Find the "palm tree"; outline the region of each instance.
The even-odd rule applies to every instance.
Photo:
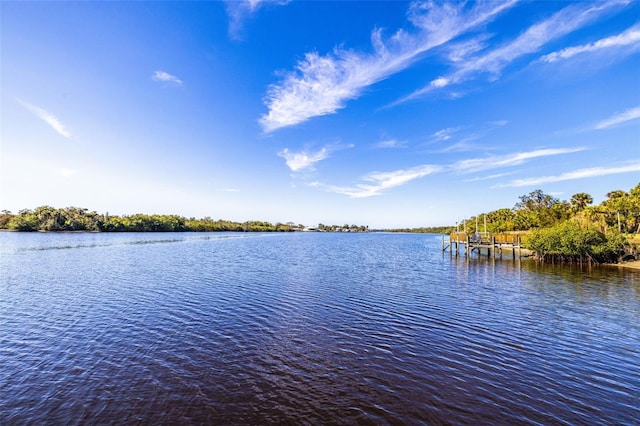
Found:
[[[625,191],[619,190],[615,190],[606,194],[609,200],[612,200],[626,197],[628,195]]]
[[[587,205],[593,204],[593,198],[587,193],[582,192],[574,194],[571,198],[570,203],[573,209],[577,212],[581,211],[585,209]]]

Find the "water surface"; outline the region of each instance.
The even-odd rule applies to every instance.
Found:
[[[442,255],[440,238],[432,235],[295,233],[291,234],[200,233],[196,234],[48,234],[0,233],[0,424],[257,424],[280,423],[313,424],[639,424],[640,412],[640,273],[615,269],[544,266],[532,262]]]

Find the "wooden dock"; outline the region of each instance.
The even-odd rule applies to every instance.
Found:
[[[521,238],[521,234],[516,234],[496,233],[498,234],[484,233],[468,234],[460,232],[454,232],[449,235],[448,241],[446,241],[446,235],[442,236],[442,249],[444,253],[448,249],[452,255],[458,255],[462,253],[467,256],[476,251],[480,255],[484,252],[488,258],[493,255],[494,258],[498,256],[502,258],[505,251],[509,253],[513,259],[522,256]]]

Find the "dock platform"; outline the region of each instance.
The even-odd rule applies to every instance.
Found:
[[[442,236],[442,251],[450,250],[451,255],[459,256],[461,253],[468,257],[473,251],[477,251],[478,255],[485,253],[487,257],[498,256],[502,258],[505,251],[509,253],[513,259],[522,256],[521,235],[517,234],[496,233],[496,234],[482,232],[473,234],[468,234],[460,232],[454,232],[448,235],[448,241],[446,241],[446,235]]]

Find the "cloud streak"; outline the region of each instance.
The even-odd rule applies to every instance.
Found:
[[[533,159],[582,151],[586,148],[565,148],[543,149],[525,152],[521,152],[505,155],[463,160],[446,166],[427,164],[414,167],[387,172],[371,172],[360,179],[364,182],[351,186],[340,186],[325,184],[317,181],[309,184],[310,186],[334,193],[345,195],[351,198],[364,198],[379,195],[392,188],[406,184],[412,181],[432,174],[444,172],[452,172],[458,174],[465,174],[493,169],[516,166]],[[297,168],[302,169],[326,157],[322,150],[314,154],[295,157],[291,158],[292,164],[287,163],[292,169]],[[468,180],[472,181],[494,179],[513,173],[507,172]],[[517,186],[514,182],[505,186]]]
[[[314,164],[320,161],[327,159],[334,152],[341,149],[352,148],[353,145],[342,146],[338,145],[328,145],[315,152],[305,150],[297,152],[293,152],[286,148],[277,153],[277,155],[285,159],[287,166],[294,172],[298,172],[306,169],[307,170],[311,171],[315,170]]]
[[[470,179],[464,180],[467,182],[474,182],[488,180],[496,179],[502,177],[513,174],[515,172],[511,172],[507,173],[500,173],[486,176],[482,177],[478,177]]]
[[[241,39],[241,33],[243,28],[244,22],[258,10],[266,4],[284,5],[288,3],[288,0],[225,0],[226,8],[229,19],[229,37],[232,39],[237,40]]]
[[[455,134],[460,130],[460,126],[455,128],[447,128],[437,131],[432,135],[432,139],[436,141],[446,141],[450,140],[453,136]]]
[[[278,156],[284,158],[288,167],[293,171],[296,172],[306,169],[313,169],[314,164],[329,157],[329,150],[325,148],[315,152],[308,152],[304,151],[298,152],[291,152],[286,148],[279,152],[278,151]]]
[[[364,89],[410,66],[425,52],[443,44],[471,29],[486,23],[515,4],[517,0],[509,0],[502,2],[476,2],[469,8],[463,3],[446,3],[439,5],[429,2],[413,2],[409,10],[408,19],[417,30],[411,34],[401,28],[386,40],[380,29],[373,30],[371,38],[373,52],[365,53],[339,48],[323,56],[316,52],[308,52],[297,64],[294,71],[288,72],[280,82],[269,86],[264,102],[269,111],[258,120],[264,131],[271,132],[280,128],[295,125],[314,117],[332,114],[345,107],[347,101],[358,98]]]
[[[34,114],[43,121],[47,124],[55,131],[62,136],[68,139],[71,138],[71,133],[67,129],[65,125],[55,116],[47,111],[39,107],[24,101],[18,99],[17,101],[28,110]]]
[[[640,106],[636,106],[638,107],[631,108],[619,114],[617,114],[605,120],[601,121],[594,126],[594,130],[601,130],[616,126],[627,122],[633,120],[640,119]]]
[[[470,159],[462,160],[453,164],[451,168],[456,171],[464,174],[504,167],[510,167],[522,164],[529,160],[537,158],[566,154],[584,151],[586,148],[579,147],[575,148],[565,148],[543,149],[525,152],[521,152],[500,156],[493,156],[482,158]]]
[[[459,64],[456,71],[448,75],[437,77],[424,87],[397,101],[391,105],[396,105],[425,95],[436,90],[455,84],[459,84],[474,78],[480,74],[489,74],[492,79],[497,79],[505,68],[515,60],[529,54],[535,53],[546,44],[570,33],[592,22],[608,11],[611,7],[622,4],[622,1],[614,0],[606,2],[592,4],[574,3],[560,10],[548,18],[533,25],[513,41],[483,54],[461,60],[466,51],[451,55],[459,59],[454,63]]]
[[[568,59],[580,54],[593,52],[608,49],[623,47],[630,47],[634,50],[640,48],[640,25],[635,25],[621,34],[601,39],[593,43],[577,46],[570,47],[545,55],[539,59],[543,62],[552,63],[558,61]]]
[[[181,85],[183,84],[182,80],[175,76],[166,72],[161,70],[156,70],[152,76],[152,80],[156,81],[175,84],[177,85]]]
[[[323,184],[318,182],[312,182],[309,186],[318,187],[327,191],[349,196],[351,198],[364,198],[379,195],[386,190],[406,184],[412,181],[440,171],[442,167],[433,165],[422,165],[411,168],[398,170],[387,172],[374,172],[364,176],[362,179],[365,183],[358,184],[351,187],[343,187]]]
[[[407,145],[407,141],[400,141],[396,139],[388,139],[379,142],[375,144],[376,149],[377,148],[387,149],[398,148],[405,148]]]
[[[556,182],[579,179],[605,176],[609,175],[633,172],[640,172],[640,161],[639,163],[618,167],[597,167],[581,169],[554,176],[547,176],[513,180],[509,183],[502,185],[496,185],[502,187],[515,187],[530,186]]]

